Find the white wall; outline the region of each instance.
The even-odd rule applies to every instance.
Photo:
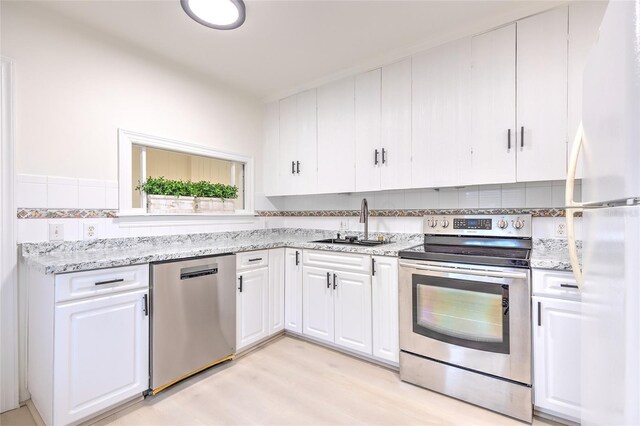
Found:
[[[167,62],[77,23],[55,15],[35,2],[2,2],[1,31],[1,54],[15,60],[16,173],[112,181],[117,180],[117,129],[121,128],[167,138],[209,146],[216,149],[255,157],[255,176],[262,176],[262,105],[258,100],[231,90],[202,76],[190,73],[177,64]],[[256,179],[256,191],[261,191],[261,179]]]

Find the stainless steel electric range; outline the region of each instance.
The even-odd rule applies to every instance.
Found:
[[[425,243],[400,252],[399,293],[400,307],[400,373],[401,379],[528,422],[532,421],[530,275],[529,263],[531,248],[531,219],[530,215],[464,216],[446,215],[424,217]]]

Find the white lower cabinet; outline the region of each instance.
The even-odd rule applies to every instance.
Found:
[[[372,345],[373,356],[397,364],[399,360],[398,288],[398,262],[396,257],[372,256],[372,280],[371,287],[372,309]]]
[[[352,350],[368,354],[372,353],[372,327],[371,304],[371,276],[363,274],[337,271],[333,273],[335,277],[334,296],[335,344]]]
[[[268,336],[269,332],[269,267],[263,267],[261,268],[239,272],[237,274],[237,291],[236,308],[237,350],[238,352],[252,344]]]
[[[322,340],[333,343],[334,339],[334,294],[331,281],[331,271],[321,268],[304,266],[303,269],[303,334]]]
[[[350,260],[350,262],[327,264],[323,266],[303,266],[303,334],[354,351],[369,355],[372,354],[371,278],[370,273],[346,271],[339,268],[356,269],[358,265],[368,265],[369,256],[344,253],[344,257]],[[305,252],[305,261],[317,263],[322,263],[323,258],[329,259],[333,256],[340,256],[340,253],[322,252]]]
[[[28,388],[34,403],[45,424],[50,425],[78,424],[131,399],[142,395],[149,387],[149,265],[135,265],[126,267],[52,275],[47,275],[28,269],[24,272],[29,291],[28,318]]]
[[[284,307],[284,328],[288,331],[302,334],[303,291],[302,282],[303,282],[302,255],[302,250],[299,249],[285,248],[284,273],[284,294],[285,298]]]
[[[581,301],[536,295],[536,288],[542,288],[542,283],[562,274],[567,275],[564,285],[571,285],[572,277],[570,273],[553,271],[539,271],[533,270],[534,285],[532,333],[533,338],[534,404],[538,410],[579,423],[581,408],[580,389]],[[574,297],[571,293],[568,297]],[[548,285],[544,288],[552,287]]]
[[[271,335],[281,332],[285,326],[285,248],[237,253],[236,258],[236,351],[240,352],[261,341]]]
[[[54,394],[57,402],[54,411],[54,424],[69,424],[88,417],[102,410],[143,392],[149,388],[148,346],[149,334],[147,289],[132,292],[62,304],[55,308],[56,323],[55,327],[56,345],[54,353],[54,369],[56,377],[54,381]]]

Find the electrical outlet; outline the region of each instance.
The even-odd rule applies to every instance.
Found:
[[[60,241],[64,240],[64,225],[60,223],[55,224],[50,222],[49,227],[49,241]]]
[[[567,235],[566,222],[564,219],[556,219],[555,224],[555,237],[558,238],[566,238]]]
[[[97,238],[97,224],[95,223],[84,223],[83,226],[83,239],[87,240],[88,239],[92,239]]]

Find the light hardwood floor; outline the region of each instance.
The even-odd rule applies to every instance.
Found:
[[[147,399],[100,421],[96,425],[252,425],[256,424],[291,425],[519,425],[523,423],[489,411],[400,381],[397,373],[326,348],[290,337],[283,337],[232,362],[206,372],[179,384],[155,397]],[[548,424],[537,418],[533,424]]]

